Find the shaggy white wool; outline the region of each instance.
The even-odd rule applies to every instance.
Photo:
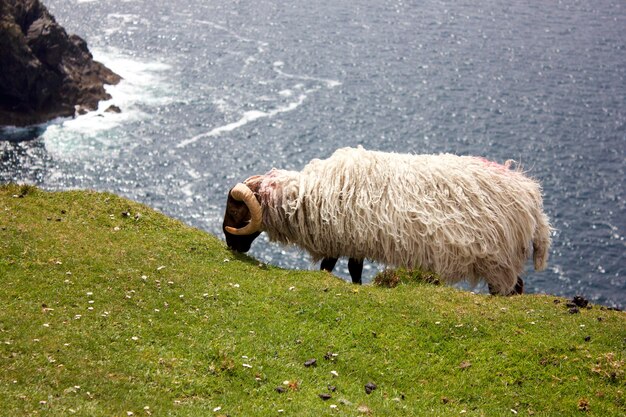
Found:
[[[326,257],[367,258],[390,266],[419,267],[436,272],[448,283],[466,279],[475,284],[482,278],[501,293],[507,293],[513,288],[531,251],[530,244],[534,246],[534,265],[537,270],[544,269],[547,263],[551,227],[543,211],[540,185],[517,170],[481,158],[446,154],[436,155],[413,155],[368,151],[361,147],[339,149],[328,159],[311,161],[301,172],[274,170],[263,176],[252,177],[259,183],[258,194],[263,210],[263,225],[271,240],[300,246],[312,254],[314,262]]]

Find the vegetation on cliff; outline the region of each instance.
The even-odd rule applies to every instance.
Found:
[[[494,297],[388,275],[391,288],[370,285],[358,287],[323,272],[281,270],[229,252],[219,239],[130,201],[109,194],[86,191],[46,192],[28,186],[0,185],[0,400],[3,415],[145,415],[316,416],[330,415],[483,416],[530,415],[541,416],[624,416],[626,314],[595,305],[572,314],[564,299],[542,295]]]

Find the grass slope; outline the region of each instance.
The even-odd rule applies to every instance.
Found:
[[[496,416],[519,415],[552,416],[624,416],[626,314],[594,307],[571,315],[563,300],[555,305],[555,297],[532,295],[506,298],[477,295],[448,287],[413,283],[391,289],[372,286],[356,287],[326,273],[281,270],[229,252],[218,239],[133,202],[109,194],[81,191],[50,193],[26,186],[0,185],[0,411],[1,415],[166,416],[322,416],[326,415],[423,416]],[[363,387],[370,382],[378,387],[368,395]],[[308,359],[317,359],[314,366],[303,365]]]

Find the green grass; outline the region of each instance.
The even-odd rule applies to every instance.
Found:
[[[8,416],[35,415],[152,416],[344,416],[517,416],[624,416],[626,314],[595,307],[570,315],[563,299],[556,305],[552,296],[528,295],[508,298],[478,295],[445,286],[401,280],[396,287],[355,286],[323,272],[281,270],[229,252],[220,240],[140,205],[110,194],[81,191],[50,193],[29,186],[0,185],[0,414]],[[372,381],[378,388],[368,395],[363,386]],[[304,367],[304,362],[315,357],[318,366]],[[332,395],[324,402],[318,394]]]

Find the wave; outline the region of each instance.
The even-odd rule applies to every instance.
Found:
[[[176,148],[181,148],[189,145],[205,137],[214,137],[226,132],[232,131],[245,125],[253,121],[263,118],[270,118],[279,114],[289,112],[294,110],[304,102],[307,96],[305,94],[301,94],[296,101],[289,103],[285,106],[280,107],[266,112],[255,110],[245,112],[239,120],[213,129],[208,132],[197,135],[189,139],[183,141],[178,144]]]
[[[164,72],[170,71],[170,66],[164,62],[143,61],[130,57],[122,51],[112,48],[106,50],[92,49],[94,59],[102,63],[124,78],[118,85],[104,87],[112,98],[108,100],[99,102],[98,109],[71,119],[58,119],[49,124],[42,136],[46,144],[48,151],[60,156],[83,149],[92,151],[99,143],[105,146],[109,140],[124,140],[111,132],[121,125],[147,119],[151,117],[144,109],[166,104],[174,100],[170,85],[165,82]],[[122,111],[118,113],[106,111],[113,105],[119,107]]]
[[[183,148],[204,138],[216,137],[222,134],[233,131],[259,119],[270,118],[280,114],[290,112],[301,106],[311,94],[324,88],[331,89],[341,85],[340,81],[311,76],[306,74],[295,74],[284,71],[285,61],[271,59],[271,44],[262,40],[252,38],[219,23],[205,20],[195,20],[196,23],[207,26],[225,34],[239,43],[236,49],[231,50],[235,62],[239,62],[239,67],[235,67],[232,77],[241,82],[235,91],[225,86],[214,88],[218,93],[228,91],[225,95],[211,98],[216,110],[223,114],[224,119],[233,121],[213,128],[206,132],[198,134],[177,144],[177,148]],[[240,51],[250,51],[250,48],[241,48],[242,44],[257,46],[247,57],[241,57]],[[269,101],[275,103],[273,109],[267,110]],[[294,85],[286,85],[285,80],[289,80],[288,84],[295,80]],[[251,107],[257,108],[253,110],[246,110]],[[232,85],[239,84],[233,81]]]

